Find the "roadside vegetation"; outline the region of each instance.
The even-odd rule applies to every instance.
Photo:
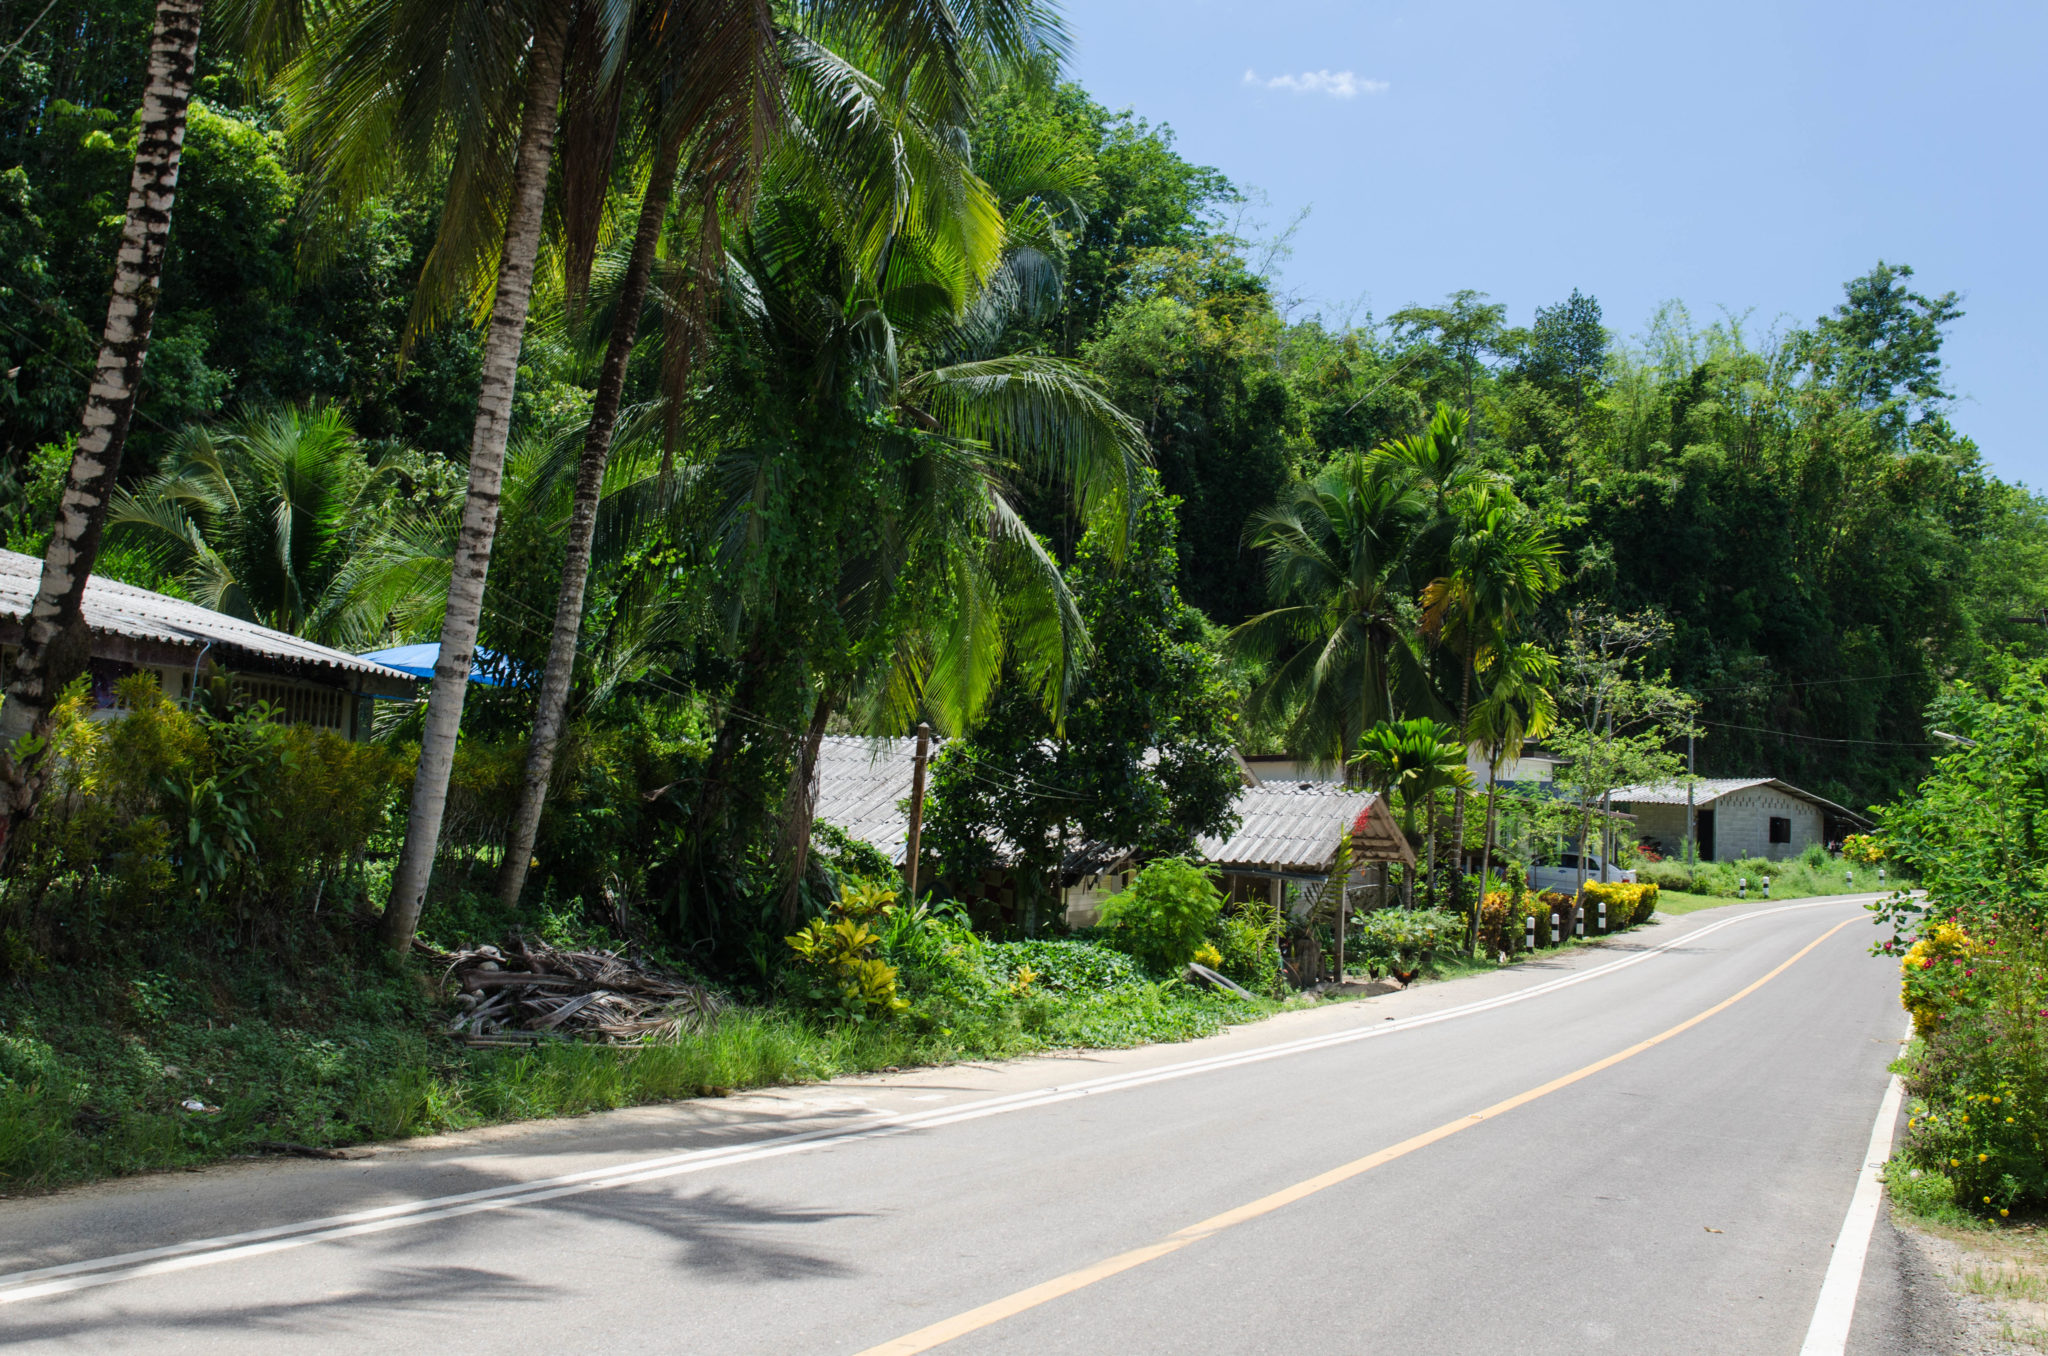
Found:
[[[2048,663],[2007,659],[1984,686],[1956,687],[1931,712],[1952,743],[1918,793],[1883,810],[1878,841],[1886,857],[1911,869],[1927,887],[1924,902],[1901,896],[1877,906],[1878,921],[1891,926],[1876,950],[1900,966],[1903,1005],[1913,1018],[1912,1042],[1897,1066],[1910,1100],[1908,1127],[1888,1172],[1894,1199],[1911,1213],[1954,1223],[2004,1223],[2039,1219],[2048,1209],[2048,834],[2048,755],[2041,738],[2048,725]]]

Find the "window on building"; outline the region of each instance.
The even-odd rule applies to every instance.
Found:
[[[1769,843],[1774,844],[1789,844],[1792,840],[1790,817],[1771,816],[1769,820]]]

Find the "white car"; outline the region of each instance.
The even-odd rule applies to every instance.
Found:
[[[1529,887],[1536,891],[1553,890],[1569,895],[1577,891],[1579,880],[1579,853],[1567,852],[1561,855],[1556,865],[1534,865],[1529,872]],[[1637,874],[1634,870],[1608,866],[1598,854],[1587,853],[1585,857],[1585,879],[1609,882],[1636,882]]]

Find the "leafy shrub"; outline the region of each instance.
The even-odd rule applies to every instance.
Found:
[[[831,916],[812,919],[797,933],[784,939],[798,963],[804,995],[817,1005],[857,1021],[896,1015],[909,1006],[898,994],[898,970],[877,955],[883,939],[869,924],[894,911],[895,891],[869,885],[848,892],[833,907]]]
[[[1849,836],[1841,843],[1841,854],[1845,860],[1873,867],[1879,865],[1885,858],[1882,840],[1875,835],[1858,834]],[[1825,854],[1823,850],[1822,862],[1815,865],[1825,865]]]
[[[1494,890],[1484,896],[1480,905],[1479,947],[1482,954],[1505,952],[1511,955],[1523,950],[1526,937],[1526,920],[1533,917],[1543,919],[1536,930],[1539,947],[1548,943],[1547,920],[1548,906],[1543,903],[1539,895],[1528,891]]]
[[[1383,965],[1405,970],[1418,968],[1438,950],[1455,948],[1461,944],[1465,933],[1465,919],[1460,915],[1440,910],[1385,908],[1364,915],[1360,921],[1359,948],[1375,973]]]
[[[1638,880],[1656,883],[1660,888],[1687,893],[1696,893],[1693,869],[1680,860],[1668,859],[1652,863],[1638,868]]]
[[[1100,926],[1110,943],[1156,973],[1174,973],[1184,968],[1219,917],[1223,899],[1208,870],[1184,858],[1162,858],[1145,866],[1125,890],[1105,901]]]
[[[1933,1031],[1907,1059],[1906,1089],[1912,1098],[1903,1156],[1915,1165],[1942,1173],[1953,1181],[1957,1205],[1975,1214],[2006,1217],[2011,1211],[2048,1206],[2048,1051],[2041,1016],[1995,1004],[1985,1009],[1963,1009]]]
[[[1275,921],[1269,909],[1254,904],[1220,917],[1210,935],[1210,942],[1222,958],[1213,968],[1254,993],[1271,995],[1279,991],[1281,979],[1280,963],[1276,944]]]
[[[409,753],[387,747],[352,743],[331,731],[281,722],[265,704],[234,706],[221,682],[197,711],[164,699],[152,674],[138,674],[117,683],[118,718],[95,721],[89,688],[82,682],[67,690],[54,711],[51,782],[43,803],[13,849],[1,929],[12,938],[4,956],[10,969],[34,968],[37,936],[49,934],[52,915],[62,915],[71,948],[86,944],[71,924],[81,914],[126,930],[152,915],[166,922],[182,910],[242,922],[280,916],[293,905],[317,904],[348,887],[362,890],[358,866],[369,840],[388,829],[399,789],[409,774]]]

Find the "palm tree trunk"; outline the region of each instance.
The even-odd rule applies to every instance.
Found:
[[[1436,874],[1438,806],[1436,789],[1432,789],[1429,794],[1426,818],[1427,844],[1427,864],[1425,888],[1425,895],[1428,906],[1434,907],[1437,902],[1437,887]]]
[[[1461,784],[1455,788],[1451,828],[1451,846],[1453,903],[1454,907],[1462,906],[1464,893],[1463,845],[1466,803],[1466,792]],[[1469,654],[1463,666],[1459,714],[1459,738],[1461,749],[1469,749],[1470,695],[1474,672],[1474,661]],[[1472,908],[1469,951],[1476,952],[1480,905],[1483,899]],[[1483,896],[1484,880],[1482,875],[1480,888]]]
[[[1477,948],[1478,919],[1483,912],[1491,866],[1492,851],[1496,827],[1497,777],[1494,762],[1489,759],[1488,770],[1487,801],[1483,837],[1481,871],[1479,877],[1478,894],[1474,908],[1474,927],[1471,950],[1476,954]]]
[[[804,738],[786,796],[783,832],[783,852],[790,865],[780,906],[781,920],[785,932],[795,932],[801,920],[801,885],[807,865],[815,818],[817,761],[827,722],[838,703],[838,693],[830,687],[820,693]]]
[[[47,775],[47,736],[56,695],[86,670],[91,641],[82,617],[83,594],[97,557],[106,515],[139,392],[175,200],[189,104],[192,96],[204,0],[158,0],[124,227],[116,258],[109,308],[65,489],[0,712],[0,776],[5,783],[6,815],[0,826],[0,863],[17,829],[32,815]],[[39,737],[24,747],[17,744],[25,734]]]
[[[1497,774],[1490,763],[1489,768],[1486,811],[1483,837],[1481,873],[1479,879],[1479,892],[1482,905],[1491,868],[1492,852],[1497,825]]]
[[[508,908],[515,906],[522,891],[547,794],[570,691],[590,565],[596,516],[622,397],[624,381],[679,160],[679,142],[661,147],[640,211],[632,249],[579,462],[556,612],[536,709],[525,773],[497,883],[499,898]]]
[[[482,382],[473,434],[468,491],[451,571],[449,593],[404,842],[384,917],[384,940],[399,951],[411,946],[437,848],[500,505],[500,491],[520,349],[528,311],[554,139],[566,41],[566,6],[549,6],[535,33],[504,243],[484,353]]]

